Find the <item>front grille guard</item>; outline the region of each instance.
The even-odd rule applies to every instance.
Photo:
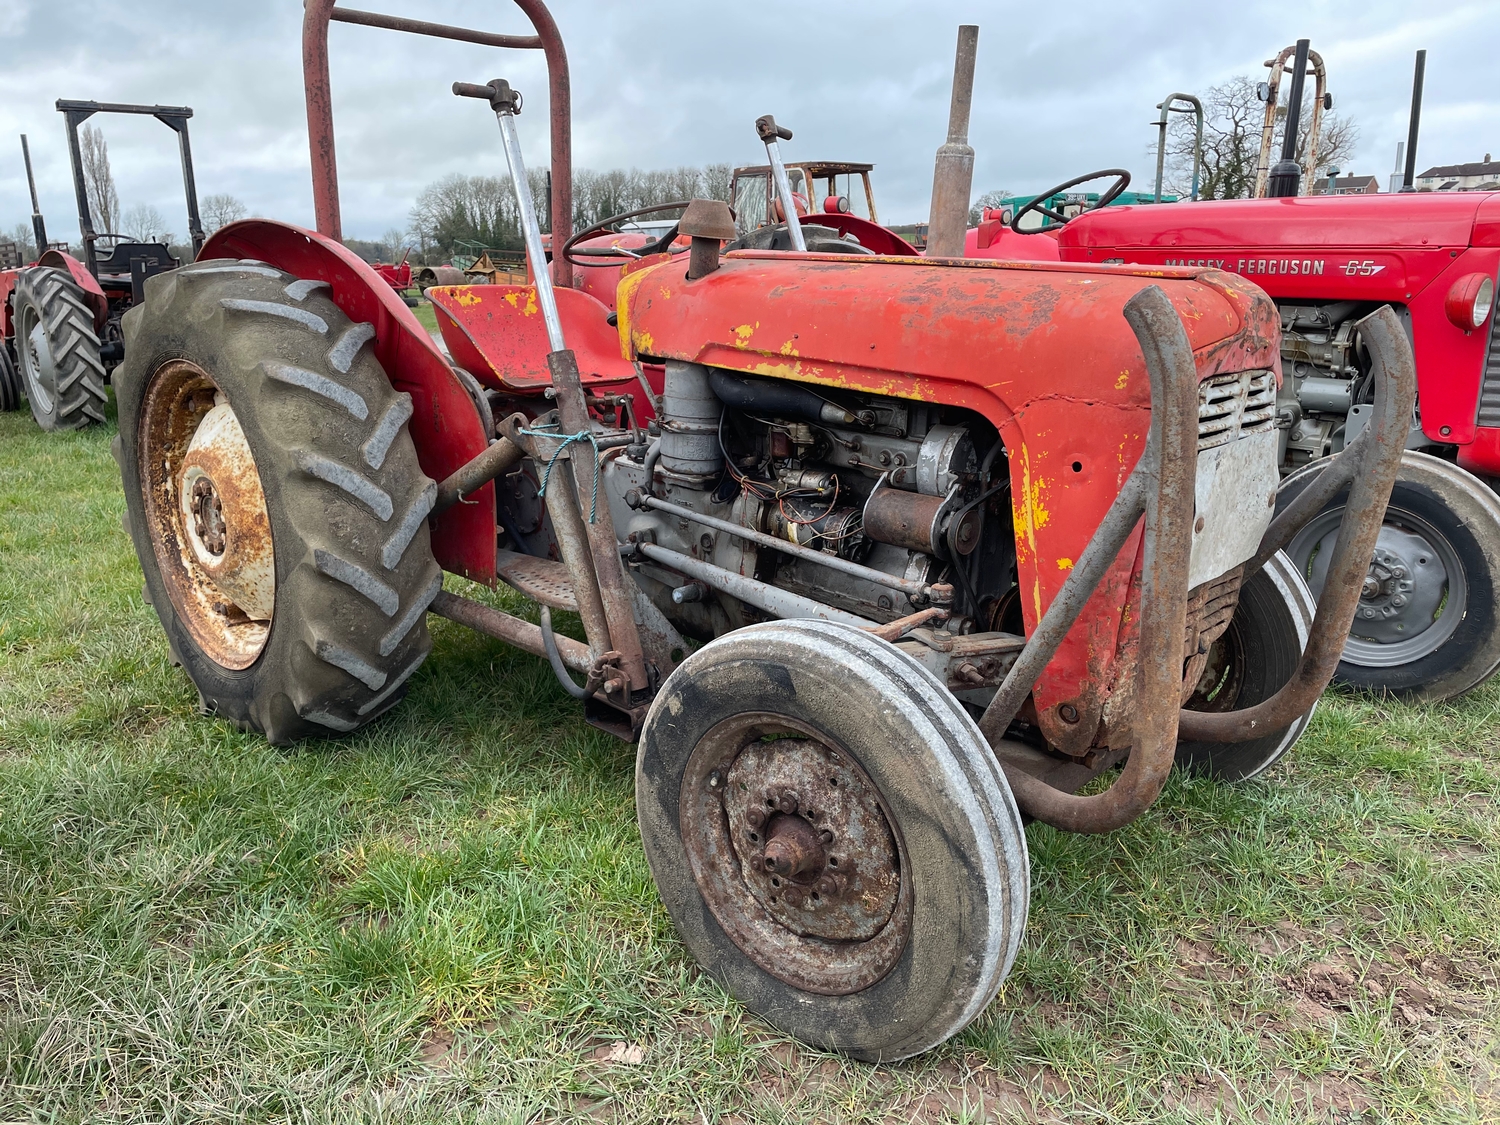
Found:
[[[981,732],[996,747],[1134,528],[1144,515],[1145,533],[1141,589],[1138,687],[1132,750],[1122,773],[1106,792],[1085,797],[1066,792],[1011,765],[1003,767],[1020,809],[1034,818],[1068,831],[1104,833],[1131,822],[1155,801],[1173,765],[1178,735],[1197,741],[1242,742],[1285,727],[1311,708],[1337,668],[1396,475],[1415,400],[1415,369],[1411,349],[1394,313],[1387,306],[1374,311],[1357,325],[1371,354],[1375,389],[1374,417],[1363,433],[1340,454],[1326,460],[1316,480],[1272,522],[1244,576],[1254,574],[1345,486],[1351,489],[1330,567],[1301,662],[1289,682],[1270,699],[1249,709],[1211,714],[1179,710],[1198,445],[1199,384],[1190,341],[1170,301],[1160,288],[1152,285],[1127,302],[1124,313],[1143,350],[1150,379],[1153,414],[1145,452],[980,720]]]

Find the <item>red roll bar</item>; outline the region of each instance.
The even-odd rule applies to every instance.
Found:
[[[340,202],[333,122],[327,29],[331,20],[510,49],[542,49],[546,58],[549,72],[552,191],[552,238],[559,247],[571,237],[572,197],[571,156],[571,90],[568,63],[560,32],[543,0],[513,0],[528,17],[537,34],[529,36],[497,34],[381,14],[336,8],[336,0],[306,0],[303,31],[303,57],[316,229],[330,238],[342,241]],[[572,268],[559,254],[552,262],[554,285],[571,288]]]

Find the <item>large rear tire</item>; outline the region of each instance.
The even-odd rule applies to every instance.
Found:
[[[1269,699],[1289,681],[1299,664],[1311,630],[1316,604],[1292,562],[1280,551],[1243,584],[1231,625],[1211,648],[1203,674],[1185,709],[1209,713],[1245,709]],[[1186,770],[1224,782],[1236,782],[1255,777],[1286,754],[1308,726],[1316,705],[1286,727],[1245,743],[1178,742],[1175,762]]]
[[[1500,667],[1500,531],[1500,501],[1485,484],[1461,468],[1425,453],[1404,452],[1359,606],[1333,682],[1416,701],[1453,700],[1480,685]],[[1294,538],[1286,550],[1316,596],[1320,592],[1348,495],[1345,489]],[[1278,493],[1278,509],[1285,507],[1315,476],[1313,465],[1287,476]]]
[[[13,360],[8,343],[4,339],[0,339],[0,412],[12,412],[19,409],[23,398],[19,374]]]
[[[105,420],[107,393],[99,339],[94,330],[94,317],[81,289],[64,271],[49,267],[34,267],[19,272],[14,293],[15,345],[24,388],[35,421],[45,431],[72,430]]]
[[[426,522],[437,488],[421,471],[406,424],[413,410],[409,395],[395,392],[369,346],[374,328],[351,322],[332,301],[326,283],[303,281],[260,263],[209,260],[148,279],[145,302],[123,318],[127,357],[115,376],[121,428],[114,448],[121,467],[130,528],[150,596],[177,658],[198,688],[203,708],[281,744],[303,737],[355,730],[394,705],[431,648],[424,613],[442,584]]]
[[[704,646],[673,671],[654,702],[643,729],[637,761],[637,807],[645,851],[659,891],[688,949],[744,1005],[805,1042],[870,1061],[893,1061],[927,1050],[955,1034],[985,1009],[1011,966],[1024,929],[1029,893],[1026,846],[1020,816],[1003,776],[973,720],[937,679],[904,653],[858,629],[830,622],[788,621],[746,627]]]

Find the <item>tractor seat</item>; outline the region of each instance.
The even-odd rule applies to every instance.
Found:
[[[177,268],[180,264],[179,260],[171,255],[167,246],[158,243],[120,242],[115,245],[110,254],[97,260],[99,273],[129,277],[131,275],[133,263],[140,262],[144,267],[142,274],[146,277]]]

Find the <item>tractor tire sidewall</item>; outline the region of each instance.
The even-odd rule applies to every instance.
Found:
[[[1384,693],[1413,702],[1439,702],[1454,699],[1484,683],[1500,666],[1500,614],[1495,599],[1500,590],[1500,500],[1482,481],[1451,463],[1421,452],[1404,452],[1389,507],[1414,514],[1444,536],[1462,566],[1467,587],[1466,613],[1451,635],[1437,650],[1405,664],[1391,667],[1372,667],[1340,661],[1333,682],[1346,686]],[[1315,477],[1310,465],[1286,478],[1278,494],[1278,512],[1287,506]],[[1327,507],[1345,505],[1349,491],[1341,491]]]
[[[1228,704],[1234,710],[1246,709],[1268,700],[1290,680],[1300,663],[1310,632],[1315,608],[1312,596],[1290,560],[1280,551],[1243,584],[1226,643],[1238,643],[1243,655],[1242,679],[1235,699]],[[1288,752],[1309,724],[1316,705],[1289,726],[1241,744],[1179,740],[1175,763],[1186,771],[1227,783],[1249,780],[1267,769]]]
[[[36,423],[45,431],[73,430],[104,421],[108,395],[99,339],[94,330],[94,317],[81,288],[64,271],[50,267],[33,267],[19,272],[14,293],[15,352],[16,378],[26,396]],[[56,373],[56,386],[42,389],[51,401],[47,407],[31,385],[22,352],[29,347],[24,331],[28,310],[34,310],[45,335]]]
[[[367,345],[358,352],[346,374],[331,370],[325,357],[329,346],[353,325],[321,288],[294,302],[284,292],[297,279],[254,262],[238,277],[232,261],[210,260],[147,279],[146,300],[122,318],[127,357],[114,376],[121,430],[113,445],[124,485],[129,529],[145,576],[146,593],[167,634],[173,657],[198,688],[201,708],[281,746],[305,737],[327,737],[363,726],[401,700],[407,679],[431,650],[424,609],[441,585],[441,571],[433,559],[425,517],[394,573],[377,572],[402,595],[394,620],[348,586],[318,571],[316,549],[349,555],[356,545],[368,556],[413,503],[430,506],[436,487],[422,474],[404,425],[392,440],[379,479],[394,499],[392,520],[380,521],[356,500],[303,469],[297,455],[311,451],[361,470],[360,443],[398,396]],[[255,663],[241,670],[226,668],[203,651],[181,618],[160,568],[143,492],[138,439],[149,382],[164,362],[186,358],[203,369],[228,398],[254,456],[271,525],[276,573],[275,609],[265,645]],[[295,364],[356,388],[368,402],[368,419],[355,420],[345,408],[265,377],[265,361]],[[328,325],[327,335],[314,335],[279,317],[254,318],[222,307],[224,298],[286,305],[314,314]],[[320,642],[357,654],[385,677],[377,689],[317,655]],[[392,652],[379,653],[378,638],[410,616],[417,601],[422,610]]]
[[[644,848],[661,896],[684,941],[701,965],[747,1007],[806,1042],[868,1061],[890,1061],[921,1052],[955,1034],[984,1009],[1009,971],[1024,928],[1030,886],[1022,821],[1007,785],[973,721],[932,674],[898,650],[855,629],[827,622],[789,621],[743,628],[700,649],[672,673],[654,702],[643,730],[637,760],[637,806]],[[827,733],[849,750],[882,794],[901,838],[914,897],[909,941],[892,970],[880,981],[851,995],[833,996],[807,993],[765,972],[730,940],[703,899],[683,846],[679,810],[681,780],[691,752],[705,734],[724,719],[755,710],[786,714]]]
[[[0,338],[0,412],[13,412],[19,410],[24,396],[22,390],[20,373],[11,354],[10,343]]]

